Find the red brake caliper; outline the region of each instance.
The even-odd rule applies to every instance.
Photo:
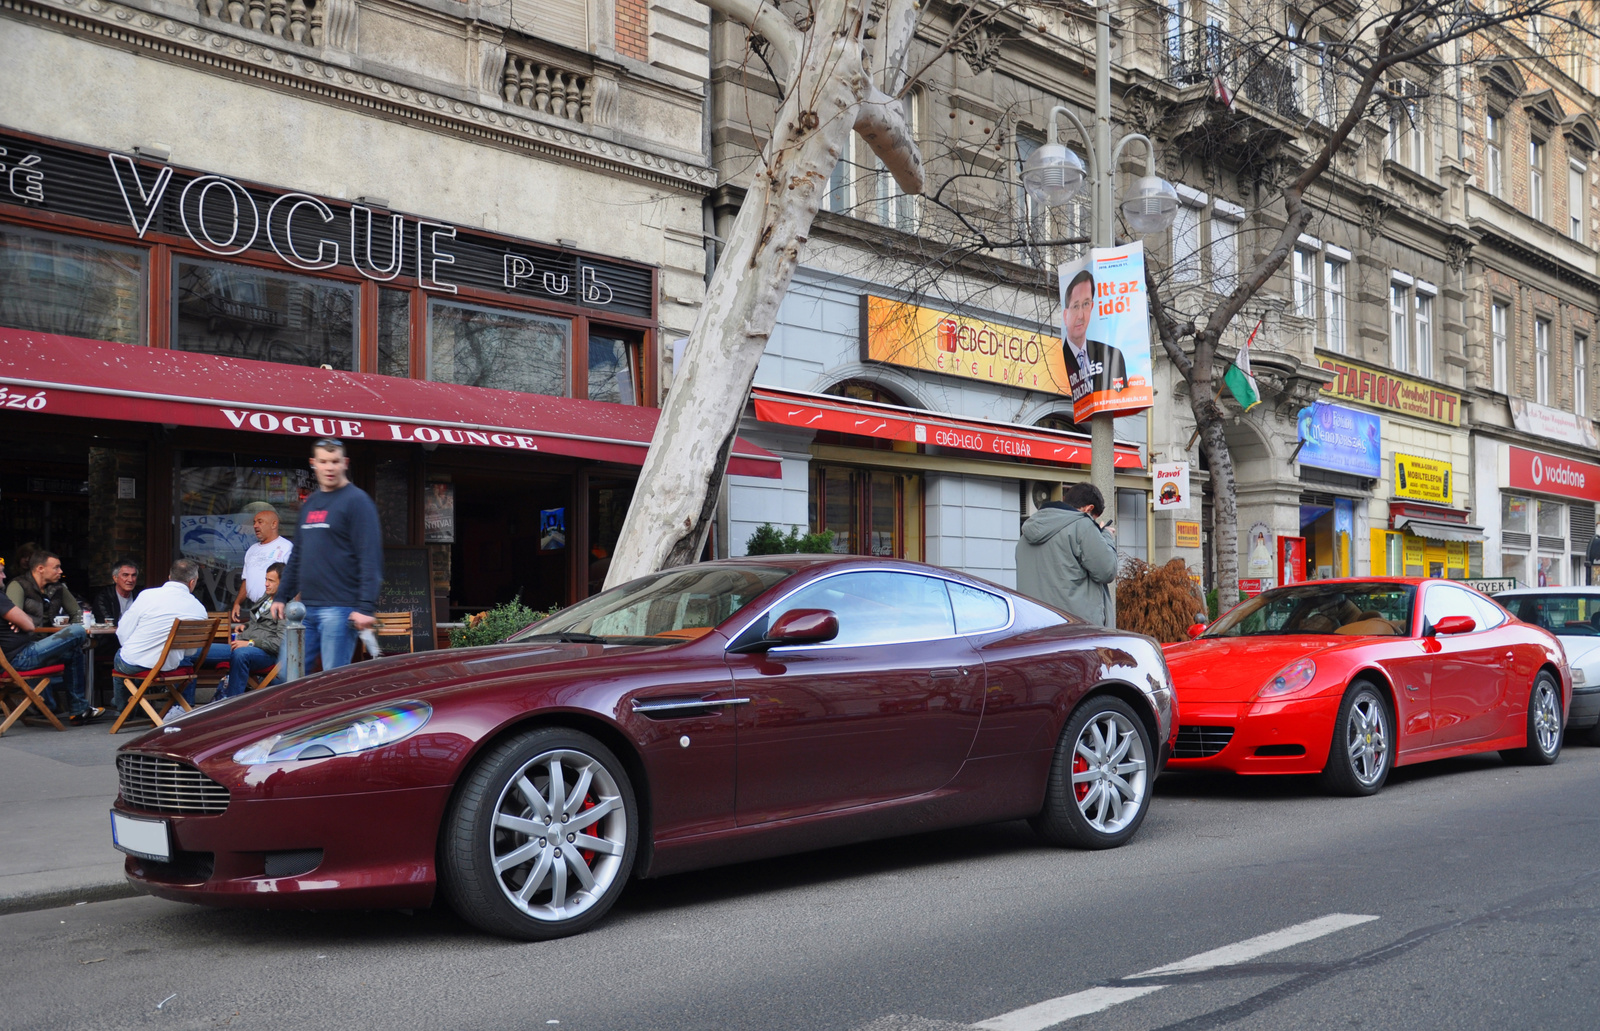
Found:
[[[1090,786],[1087,781],[1073,784],[1073,790],[1078,801],[1083,801],[1087,796]],[[1072,767],[1073,774],[1087,772],[1089,768],[1088,764],[1082,755],[1075,755]]]
[[[580,854],[586,863],[592,867],[597,853],[591,850],[584,849],[580,849]],[[579,811],[590,809],[594,807],[595,803],[591,795],[586,797]]]

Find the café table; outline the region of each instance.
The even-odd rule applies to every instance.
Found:
[[[96,704],[95,679],[95,665],[92,652],[95,639],[116,634],[115,624],[106,623],[87,626],[83,649],[85,653],[85,696],[91,705]],[[40,635],[53,634],[73,624],[69,623],[56,626],[36,627],[33,632]]]

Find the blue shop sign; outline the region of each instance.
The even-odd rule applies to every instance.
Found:
[[[1328,403],[1320,402],[1298,412],[1299,438],[1302,446],[1297,457],[1300,464],[1367,478],[1378,478],[1382,475],[1381,418],[1377,415]]]

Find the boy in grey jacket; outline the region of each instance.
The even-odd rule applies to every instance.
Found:
[[[1104,496],[1090,483],[1076,483],[1067,490],[1062,501],[1047,503],[1024,523],[1016,549],[1017,588],[1022,593],[1095,624],[1110,626],[1112,613],[1108,586],[1116,577],[1118,561],[1112,528],[1101,528],[1096,521],[1104,513]]]

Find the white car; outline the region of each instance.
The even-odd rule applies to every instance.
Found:
[[[1495,594],[1494,599],[1522,621],[1542,627],[1557,636],[1565,650],[1572,673],[1573,693],[1567,727],[1569,731],[1589,731],[1591,741],[1600,745],[1600,587],[1558,587],[1514,589]]]

